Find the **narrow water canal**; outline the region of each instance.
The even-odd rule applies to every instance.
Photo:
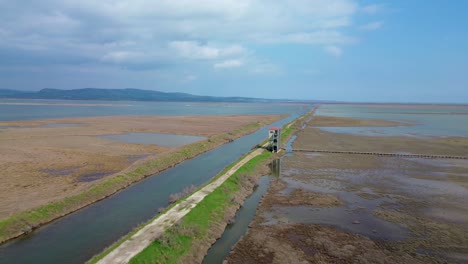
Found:
[[[255,216],[256,210],[261,199],[265,192],[268,190],[271,177],[272,176],[268,175],[260,178],[258,182],[258,186],[250,196],[245,200],[243,205],[236,214],[235,221],[233,224],[227,226],[221,238],[216,241],[209,250],[202,263],[205,264],[221,264],[226,257],[228,256],[231,249],[246,232],[250,223]]]
[[[170,194],[182,191],[184,187],[192,184],[199,185],[206,183],[224,168],[235,161],[266,137],[267,133],[266,127],[254,133],[243,137],[192,159],[184,162],[175,167],[141,181],[118,193],[108,198],[60,219],[35,231],[31,234],[0,246],[0,263],[50,263],[83,263],[132,230],[135,226],[148,220],[157,214],[158,209],[168,205],[168,198]],[[291,121],[310,109],[306,109],[302,112],[294,114],[289,117],[275,123],[274,126],[281,126]]]
[[[256,213],[256,211],[261,199],[266,192],[268,190],[271,178],[275,177],[279,177],[280,167],[280,160],[278,159],[270,163],[271,175],[263,176],[258,180],[258,185],[250,196],[245,200],[243,205],[237,212],[233,224],[227,226],[221,238],[216,241],[209,250],[203,261],[204,264],[221,264],[228,255],[231,249],[237,242],[247,231],[249,225],[254,218]]]
[[[209,250],[203,261],[203,264],[221,264],[228,255],[234,246],[247,231],[249,225],[253,220],[254,218],[261,199],[268,189],[272,178],[279,178],[281,171],[281,159],[275,159],[270,165],[271,175],[261,177],[258,182],[258,186],[249,197],[245,200],[243,205],[236,214],[234,223],[227,226],[221,238],[216,241]],[[286,155],[292,155],[292,144],[297,137],[293,135],[286,145]]]

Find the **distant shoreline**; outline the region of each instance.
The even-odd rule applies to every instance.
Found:
[[[85,103],[38,103],[30,102],[32,103],[14,102],[0,102],[0,105],[23,105],[42,106],[132,106],[129,104],[111,104]]]

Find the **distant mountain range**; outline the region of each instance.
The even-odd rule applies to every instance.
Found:
[[[136,89],[110,89],[88,88],[67,90],[53,89],[48,88],[38,91],[22,91],[6,89],[0,89],[0,98],[29,99],[51,99],[74,100],[98,100],[121,101],[127,100],[130,101],[168,101],[191,102],[273,102],[271,101],[279,102],[292,101],[290,100],[279,100],[243,97],[225,97],[203,96],[194,95],[186,93],[170,93],[157,91]]]

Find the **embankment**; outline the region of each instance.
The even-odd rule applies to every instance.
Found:
[[[175,224],[163,231],[162,235],[132,259],[129,263],[173,263],[177,262],[200,263],[213,243],[220,237],[229,221],[234,218],[236,212],[240,207],[247,196],[251,194],[259,177],[268,173],[268,165],[277,155],[268,152],[264,152],[249,161],[228,178],[218,187],[209,194]],[[154,223],[160,218],[164,217],[165,213],[162,213],[119,241],[99,255],[93,258],[89,263],[97,263],[135,235],[143,228]],[[284,126],[282,139],[285,143],[295,130],[301,126],[309,113]],[[214,179],[208,186],[231,169],[227,168]],[[237,162],[231,166],[236,166]]]
[[[204,141],[197,142],[163,154],[156,159],[147,161],[143,163],[138,163],[123,171],[105,179],[80,194],[68,197],[64,199],[47,204],[31,210],[16,214],[4,219],[0,220],[0,242],[4,242],[8,240],[30,232],[36,228],[80,209],[84,207],[106,198],[138,181],[172,167],[186,160],[191,159],[203,153],[234,140],[245,135],[252,133],[268,123],[266,122],[256,122],[242,127],[229,133],[215,135]]]

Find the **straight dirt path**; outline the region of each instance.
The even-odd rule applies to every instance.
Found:
[[[235,165],[224,174],[198,191],[193,194],[183,201],[176,205],[144,227],[131,237],[120,245],[98,262],[100,264],[108,264],[127,263],[136,255],[144,249],[157,238],[167,229],[176,223],[209,194],[215,190],[240,168],[253,158],[261,154],[265,150],[261,148],[252,152]]]

